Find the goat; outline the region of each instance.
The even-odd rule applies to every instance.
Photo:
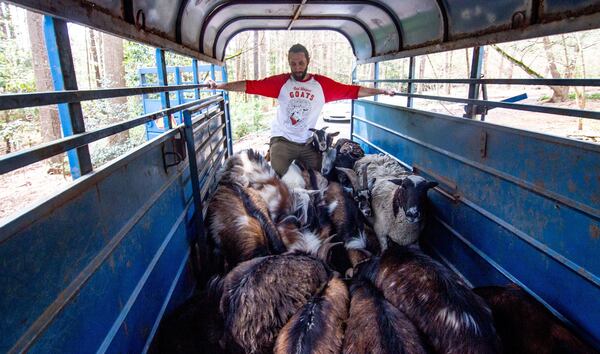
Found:
[[[274,353],[289,353],[302,354],[315,353],[319,354],[340,353],[342,346],[342,341],[344,334],[343,327],[348,316],[349,295],[346,285],[337,276],[333,276],[329,281],[311,300],[295,313],[279,333],[275,344]]]
[[[416,247],[401,246],[391,243],[389,248],[379,257],[374,257],[360,265],[355,271],[355,277],[371,281],[383,294],[386,299],[406,315],[427,338],[428,344],[436,353],[461,354],[471,354],[499,353],[500,345],[493,323],[491,311],[482,299],[471,291],[455,274],[439,263],[423,253]]]
[[[491,286],[476,288],[473,291],[484,299],[491,308],[496,329],[501,339],[504,353],[538,354],[565,353],[575,354],[582,353],[599,353],[586,344],[554,317],[550,311],[530,295],[514,284],[505,287]]]
[[[374,213],[374,220],[373,224],[375,232],[380,241],[382,250],[387,249],[387,237],[401,245],[407,245],[416,242],[424,226],[425,210],[427,198],[427,191],[431,188],[437,186],[437,182],[430,182],[419,176],[412,175],[402,179],[376,180],[371,191],[372,201],[371,205]]]
[[[326,132],[327,126],[320,129],[309,128],[310,131],[313,132],[313,137],[312,144],[317,152],[322,153],[328,150],[332,145],[334,137],[340,134],[339,132],[329,133]]]
[[[340,182],[345,189],[351,192],[353,198],[362,214],[370,224],[372,223],[369,219],[373,216],[371,205],[372,199],[371,190],[376,180],[377,179],[372,179],[367,183],[367,174],[363,172],[361,180],[354,170],[341,167],[337,167],[338,172],[337,175]],[[366,165],[362,167],[365,171],[367,166]]]
[[[285,252],[285,248],[276,227],[269,217],[267,205],[253,188],[244,188],[237,184],[230,185],[220,185],[208,205],[207,222],[210,234],[210,239],[213,243],[213,251],[217,258],[223,257],[225,262],[220,270],[226,270],[230,269],[240,262],[256,257]]]
[[[223,294],[220,304],[220,311],[224,320],[224,335],[221,342],[222,346],[231,352],[242,352],[255,354],[262,353],[272,353],[278,332],[300,308],[305,305],[321,286],[327,282],[330,275],[324,263],[310,256],[302,254],[285,254],[258,258],[241,263],[226,276],[223,281]]]
[[[223,166],[219,171],[217,177],[220,184],[239,184],[244,187],[250,186],[251,184],[262,183],[272,178],[277,176],[275,172],[269,164],[260,153],[252,149],[248,149],[239,152],[229,157]]]
[[[403,178],[412,173],[411,172],[390,156],[385,154],[371,154],[363,157],[354,164],[354,170],[357,174],[359,179],[364,179],[366,174],[369,179],[377,179],[379,180],[384,179]]]
[[[384,298],[382,293],[368,281],[363,280],[353,281],[350,288],[351,298],[349,317],[343,343],[343,354],[365,353],[390,354],[401,353],[422,354],[426,353],[418,331],[413,324],[407,317]]]
[[[357,161],[365,155],[359,144],[348,139],[342,138],[337,140],[335,146],[323,153],[322,166],[321,172],[329,181],[333,181],[337,180],[337,171],[334,167],[343,167],[352,169],[356,161]]]
[[[302,188],[312,190],[322,190],[326,188],[328,184],[328,180],[319,172],[306,167],[301,161],[293,160],[286,173],[282,176],[282,180],[290,189],[297,188]]]

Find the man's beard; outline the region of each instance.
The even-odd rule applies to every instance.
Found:
[[[293,78],[297,81],[302,81],[307,74],[308,67],[306,67],[304,71],[300,74],[292,73]]]

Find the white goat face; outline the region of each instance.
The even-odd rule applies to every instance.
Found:
[[[418,223],[423,219],[425,206],[427,199],[427,191],[439,184],[436,182],[430,182],[419,176],[411,175],[403,179],[395,179],[390,181],[400,186],[394,197],[393,204],[393,212],[396,217],[401,207],[403,209],[406,219],[410,223]]]
[[[364,189],[358,191],[355,196],[354,199],[357,204],[359,209],[363,215],[367,217],[371,217],[372,215],[371,202],[371,194],[369,190],[368,189]]]

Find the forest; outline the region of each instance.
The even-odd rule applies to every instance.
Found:
[[[323,74],[343,83],[351,83],[355,60],[348,40],[334,31],[253,31],[239,34],[230,42],[226,50],[226,66],[229,80],[257,79],[288,71],[287,49],[295,43],[303,43],[311,54],[309,72]],[[484,78],[597,78],[600,73],[600,62],[594,59],[600,55],[600,31],[596,30],[539,38],[484,47]],[[53,87],[45,48],[42,15],[0,2],[0,94],[52,91]],[[140,86],[138,69],[155,67],[153,48],[74,24],[68,24],[79,89]],[[16,110],[0,111],[0,156],[60,138],[62,134],[56,105]],[[600,124],[587,119],[559,117],[526,112],[515,113],[495,108],[486,119],[490,122],[600,143]],[[523,93],[528,95],[527,103],[593,110],[600,106],[600,91],[583,87],[529,87],[513,85],[497,85],[488,87],[489,100],[499,100]],[[11,197],[16,187],[36,190],[31,185],[60,185],[69,175],[65,154],[2,176],[0,218],[9,214],[21,201]],[[238,140],[249,134],[268,131],[276,100],[242,94],[229,94],[234,139]],[[87,130],[130,119],[143,113],[141,97],[133,97],[81,102]],[[416,57],[416,78],[468,78],[470,71],[472,48]],[[143,143],[145,139],[144,127],[138,127],[90,145],[93,165],[97,167]],[[416,92],[467,98],[468,85],[422,84],[416,87]],[[402,79],[408,77],[408,58],[379,63],[379,79]],[[417,100],[414,107],[459,116],[463,113],[463,105]],[[374,64],[357,66],[357,79],[362,80],[374,79]],[[190,58],[167,53],[168,66],[191,66]],[[386,98],[390,103],[405,105],[405,97]],[[406,93],[407,85],[381,84]],[[48,187],[36,194],[31,199],[48,194]]]

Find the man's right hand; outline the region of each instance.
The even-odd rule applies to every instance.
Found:
[[[205,84],[208,85],[208,88],[213,89],[217,89],[218,84],[213,80],[211,79],[209,79],[205,81]]]

